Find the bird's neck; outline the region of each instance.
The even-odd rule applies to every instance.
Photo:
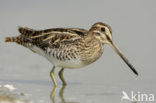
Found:
[[[82,59],[85,63],[86,64],[90,64],[97,60],[102,54],[103,52],[103,46],[100,41],[93,36],[94,35],[88,34],[86,38],[85,39],[85,44],[84,42],[85,46],[84,44],[85,48],[83,50],[87,53],[84,54],[83,52],[81,55]]]

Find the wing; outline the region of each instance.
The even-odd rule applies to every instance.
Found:
[[[32,44],[41,48],[44,49],[48,47],[54,48],[58,48],[60,43],[67,42],[65,43],[70,43],[74,41],[82,38],[88,34],[88,31],[84,29],[76,28],[57,28],[42,30],[36,30],[28,28],[21,27],[20,26],[19,31],[21,34],[21,35],[30,40]]]

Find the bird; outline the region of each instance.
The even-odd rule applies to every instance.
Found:
[[[118,54],[134,73],[136,75],[138,75],[138,73],[134,67],[129,61],[122,53],[113,41],[112,36],[112,31],[111,27],[107,24],[102,22],[96,22],[96,23],[92,25],[90,29],[88,30],[81,28],[55,28],[40,30],[33,29],[26,27],[19,27],[18,30],[20,34],[17,36],[11,37],[7,37],[5,38],[5,42],[14,42],[25,47],[29,49],[33,52],[38,54],[44,57],[50,62],[54,65],[53,66],[50,72],[50,76],[54,85],[55,86],[59,86],[58,85],[55,78],[55,73],[54,75],[55,68],[61,68],[61,69],[58,73],[59,77],[62,81],[62,85],[66,85],[67,84],[65,80],[63,75],[64,69],[70,69],[81,68],[90,65],[101,57],[104,51],[104,45],[107,44]]]

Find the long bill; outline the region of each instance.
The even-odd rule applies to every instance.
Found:
[[[134,74],[138,75],[138,73],[135,69],[134,67],[129,61],[121,52],[117,46],[114,46],[116,45],[112,42],[108,43],[109,45],[110,46],[116,51],[116,52],[123,60],[129,67],[133,72]]]

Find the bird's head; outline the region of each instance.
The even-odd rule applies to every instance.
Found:
[[[103,44],[107,44],[115,50],[116,52],[124,61],[137,76],[138,74],[138,73],[134,68],[133,66],[128,60],[121,52],[119,49],[114,43],[112,39],[112,31],[110,26],[104,23],[100,22],[96,23],[91,27],[91,29],[89,31],[93,36]]]
[[[108,43],[112,41],[112,34],[111,27],[108,25],[104,23],[100,22],[96,23],[90,28],[92,29],[88,30],[93,34],[95,38],[96,38],[103,44]]]

